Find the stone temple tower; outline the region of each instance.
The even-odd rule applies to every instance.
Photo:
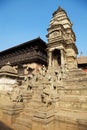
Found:
[[[48,66],[57,68],[58,66],[62,66],[66,64],[68,67],[69,68],[77,68],[77,56],[78,52],[77,48],[75,44],[76,39],[75,34],[73,31],[72,26],[72,24],[68,17],[66,12],[60,7],[53,13],[53,16],[50,22],[48,29],[47,28],[48,33],[47,37],[48,41]]]

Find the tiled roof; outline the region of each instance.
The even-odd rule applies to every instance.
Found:
[[[44,41],[39,37],[38,37],[34,39],[20,44],[13,47],[7,49],[0,52],[0,55],[5,53],[9,51],[18,50],[20,48],[24,48],[26,46],[38,44],[39,45],[44,45],[42,46],[46,48],[47,46],[46,42]]]
[[[77,58],[77,60],[78,64],[87,64],[87,56],[81,56]]]

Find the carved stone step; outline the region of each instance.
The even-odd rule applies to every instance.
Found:
[[[15,123],[15,127],[19,125],[19,127],[21,127],[21,128],[26,127],[26,130],[27,128],[31,128],[31,120],[29,118],[27,119],[27,118],[18,118],[18,119],[17,118]],[[22,127],[22,126],[24,126]],[[25,129],[24,129],[25,130]]]
[[[82,120],[82,119],[86,121],[87,123],[87,111],[78,110],[74,110],[63,108],[65,109],[60,109],[60,110],[57,115],[58,116],[62,117],[69,118],[76,120],[79,119],[77,120]],[[86,125],[87,125],[87,124],[86,123]]]
[[[71,70],[68,72],[68,76],[71,77],[76,76],[81,77],[79,76],[86,77],[86,72],[85,72],[81,70],[75,69],[77,70]]]

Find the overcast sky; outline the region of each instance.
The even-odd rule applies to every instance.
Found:
[[[66,11],[68,16],[73,24],[73,31],[75,32],[76,36],[76,44],[78,48],[79,54],[83,51],[83,55],[87,55],[87,0],[0,0],[0,51],[4,50],[8,48],[12,47],[24,42],[31,40],[40,36],[43,40],[47,42],[46,36],[47,34],[47,29],[49,25],[49,23],[52,17],[52,13],[60,6]]]

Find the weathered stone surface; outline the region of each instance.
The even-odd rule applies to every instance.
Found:
[[[12,73],[7,72],[2,75],[0,79],[0,84],[0,88],[2,88],[0,92],[0,120],[4,122],[5,123],[7,122],[10,129],[10,127],[15,130],[87,130],[87,74],[80,69],[77,68],[77,64],[76,60],[77,50],[75,43],[74,45],[75,39],[75,35],[72,29],[72,26],[70,21],[67,16],[66,12],[61,8],[59,8],[55,13],[54,11],[53,17],[50,23],[50,25],[48,29],[48,36],[47,34],[48,42],[48,68],[44,65],[40,68],[38,69],[38,73],[33,73],[33,71],[30,75],[22,76],[24,77],[17,76],[13,76]],[[6,81],[9,75],[9,81],[10,85],[7,84],[7,82],[3,82],[3,76],[5,76]],[[6,89],[3,88],[2,84],[1,86],[2,82]],[[11,89],[7,89],[8,88],[10,87],[11,85]],[[10,68],[13,70],[11,66]],[[14,79],[12,78],[15,77]]]

